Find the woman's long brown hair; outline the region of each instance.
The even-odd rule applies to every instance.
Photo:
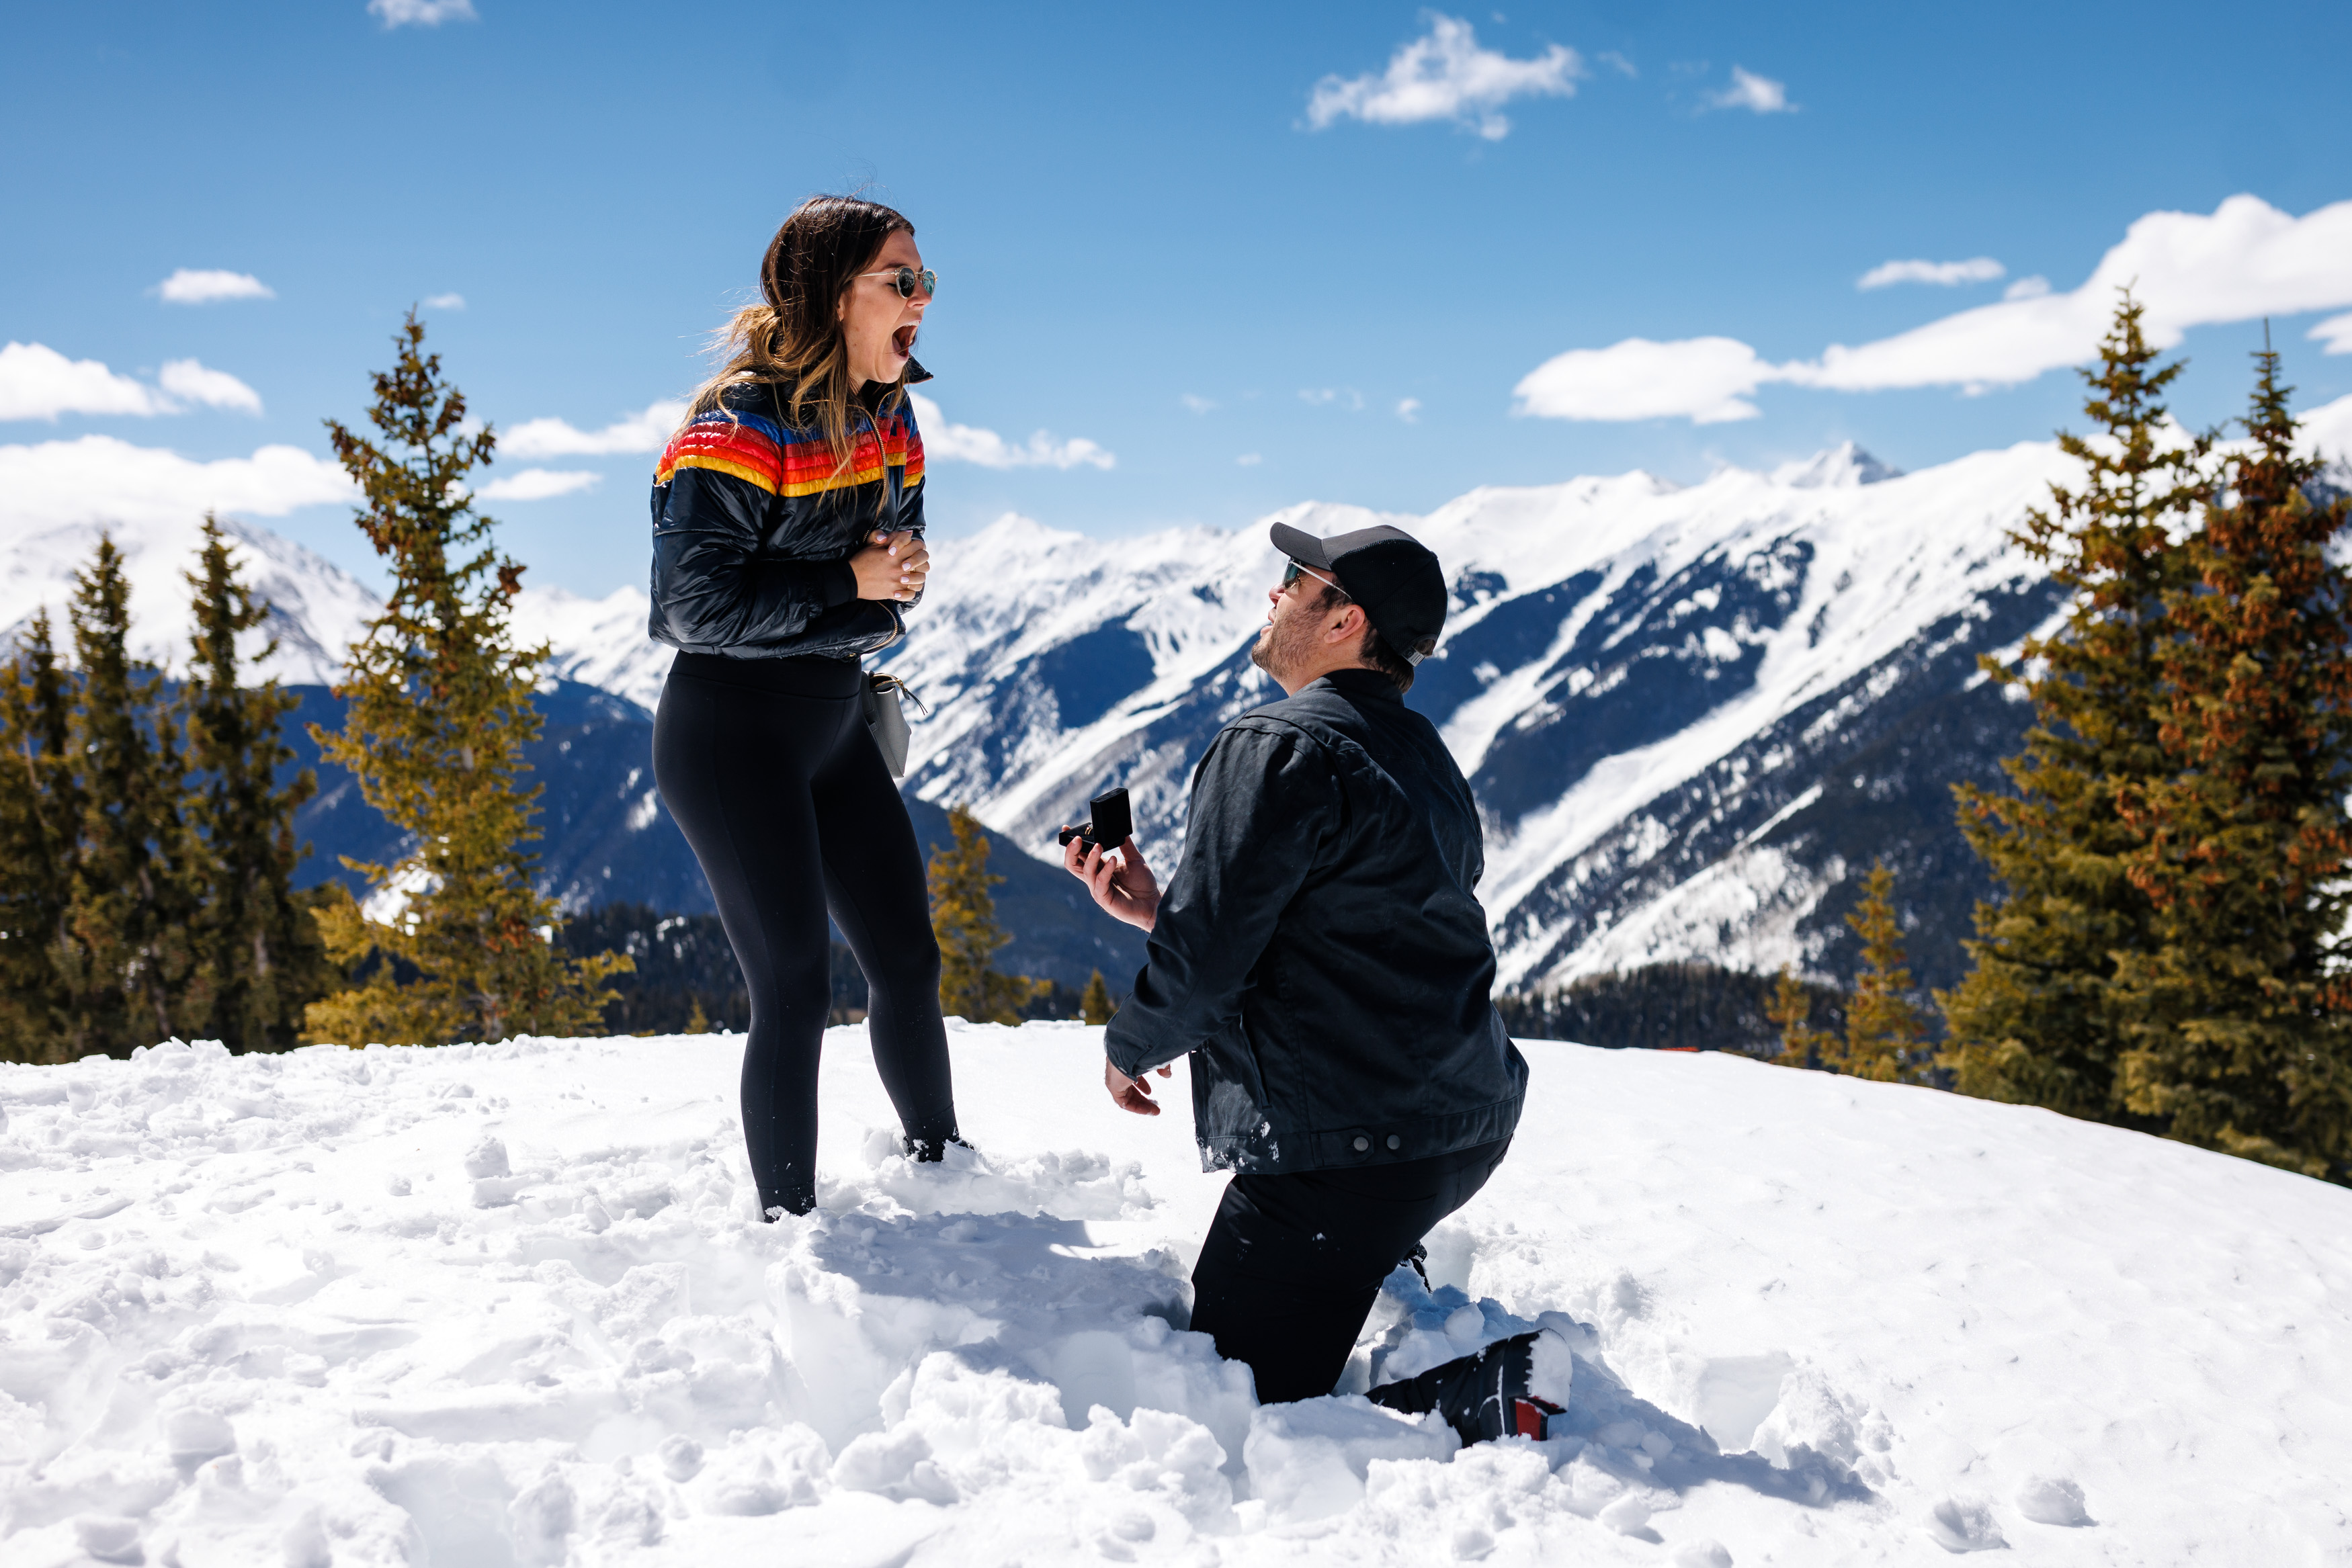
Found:
[[[853,391],[838,302],[856,275],[868,269],[892,232],[914,233],[913,225],[894,209],[851,196],[818,195],[807,199],[784,221],[766,251],[761,272],[761,301],[739,310],[713,338],[713,354],[724,356],[721,370],[696,391],[685,423],[722,406],[721,394],[731,386],[766,382],[774,389],[782,423],[803,428],[814,419],[841,465],[854,457],[848,421]],[[888,411],[904,395],[904,372],[884,392],[879,409]]]

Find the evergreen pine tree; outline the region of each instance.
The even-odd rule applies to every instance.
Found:
[[[281,738],[281,719],[299,703],[269,681],[257,688],[239,685],[238,635],[263,624],[269,612],[238,583],[226,537],[207,513],[198,570],[187,575],[194,592],[194,660],[181,697],[190,764],[199,779],[187,816],[204,840],[205,896],[195,918],[194,944],[212,981],[213,1014],[204,1031],[237,1051],[281,1050],[294,1044],[307,1005],[323,996],[333,980],[310,900],[293,892],[290,878],[304,851],[295,841],[292,815],[316,790],[315,776],[306,768],[280,789],[276,770],[297,755]],[[256,652],[255,663],[268,658],[275,642]]]
[[[1013,938],[996,921],[990,888],[1005,880],[986,869],[991,846],[977,820],[961,804],[950,808],[950,821],[955,842],[951,848],[934,847],[928,867],[932,925],[941,951],[940,1002],[943,1012],[974,1022],[1020,1023],[1020,1008],[1051,988],[1049,983],[1004,975],[992,967],[993,956]]]
[[[1781,1030],[1781,1051],[1774,1060],[1777,1064],[1801,1068],[1819,1068],[1833,1064],[1839,1047],[1834,1036],[1811,1027],[1811,996],[1790,968],[1785,967],[1780,970],[1774,994],[1765,1006],[1766,1016]]]
[[[64,979],[68,1059],[98,1051],[117,1055],[196,1030],[210,1016],[210,987],[192,939],[191,925],[203,894],[202,850],[181,810],[185,773],[173,712],[163,697],[162,674],[129,653],[129,586],[119,549],[103,535],[90,565],[77,574],[70,612],[81,688],[68,728],[68,753],[79,770],[82,810],[59,966]]]
[[[65,946],[83,805],[69,751],[72,703],[68,679],[58,664],[48,614],[38,611],[0,675],[0,1060],[29,1063],[57,1063],[74,1060],[69,1026],[70,1001],[58,964]]]
[[[1894,873],[1881,862],[1868,873],[1864,899],[1845,918],[1864,942],[1864,964],[1846,1008],[1846,1036],[1836,1071],[1883,1082],[1904,1082],[1912,1075],[1912,1056],[1924,1038],[1924,1025],[1909,995],[1912,984],[1893,900]]]
[[[1093,971],[1080,998],[1080,1016],[1085,1023],[1097,1026],[1108,1024],[1115,1014],[1117,1009],[1099,968]]]
[[[692,997],[690,1013],[683,1032],[692,1035],[699,1035],[713,1032],[700,996]]]
[[[2300,456],[2276,355],[2264,348],[2247,428],[2251,448],[2228,459],[2225,487],[2183,549],[2191,580],[2168,594],[2174,636],[2158,650],[2165,685],[2159,716],[2179,771],[2127,789],[2121,807],[2145,841],[2128,859],[2132,879],[2156,907],[2153,949],[2126,954],[2114,988],[2132,1044],[2122,1059],[2123,1103],[2176,1138],[2340,1181],[2352,1179],[2352,985],[2340,970],[2347,916],[2352,916],[2352,829],[2344,797],[2352,765],[2352,572],[2328,558],[2352,511],[2343,496],[2315,506],[2306,494],[2321,465]]]
[[[412,312],[395,339],[395,366],[373,378],[375,443],[330,420],[331,443],[365,496],[356,521],[394,574],[386,605],[352,652],[337,693],[350,705],[340,734],[311,727],[325,754],[357,777],[366,800],[411,837],[406,853],[393,865],[344,862],[366,875],[373,894],[402,901],[387,924],[368,921],[346,890],[326,904],[320,915],[331,955],[363,977],[306,1010],[306,1032],[313,1039],[428,1042],[596,1031],[610,992],[601,980],[633,966],[624,955],[572,958],[553,941],[561,910],[531,884],[538,788],[521,788],[522,749],[541,733],[531,697],[545,649],[517,647],[508,620],[522,569],[490,544],[491,520],[473,511],[467,476],[493,456],[492,432],[467,433],[463,395],[442,381],[437,356],[423,352],[424,328]]]
[[[1944,1058],[1962,1092],[2046,1106],[2077,1117],[2126,1121],[2117,1062],[2131,1042],[2111,992],[2117,954],[2145,954],[2156,946],[2153,902],[2127,873],[2144,836],[2118,810],[2118,793],[2168,770],[2155,706],[2155,653],[2165,633],[2165,596],[2183,580],[2178,543],[2206,495],[2210,436],[2179,442],[2168,429],[2161,395],[2183,365],[2158,366],[2142,330],[2143,307],[2125,292],[2088,382],[2087,414],[2105,431],[2099,441],[2062,434],[2059,444],[2087,470],[2080,490],[2053,486],[2053,508],[2031,512],[2014,539],[2074,600],[2057,635],[2026,640],[2017,667],[1986,656],[1979,664],[1996,680],[2022,687],[2036,710],[2022,754],[2003,762],[2015,794],[1957,785],[1961,829],[2002,888],[1999,898],[1978,905],[1971,972],[1940,998],[1952,1041]]]

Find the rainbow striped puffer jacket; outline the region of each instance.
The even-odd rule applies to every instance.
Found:
[[[901,605],[858,599],[848,558],[878,530],[924,532],[923,447],[908,400],[879,416],[853,408],[854,452],[841,464],[817,428],[788,424],[786,390],[766,382],[728,388],[720,408],[692,420],[673,437],[659,461],[651,497],[653,532],[650,636],[683,651],[751,658],[822,655],[855,660],[903,636]],[[929,378],[910,361],[908,382]]]

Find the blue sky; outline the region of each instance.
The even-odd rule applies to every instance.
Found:
[[[425,299],[432,342],[478,413],[510,433],[537,419],[594,434],[693,386],[702,336],[751,291],[764,240],[802,195],[863,185],[908,214],[942,286],[919,351],[944,420],[1003,440],[931,433],[933,525],[950,536],[1012,511],[1106,536],[1189,521],[1230,527],[1307,497],[1420,512],[1471,487],[1644,468],[1686,482],[1724,463],[1768,466],[1848,438],[1911,468],[2077,422],[2077,384],[2042,350],[2073,341],[2061,305],[2134,232],[2120,265],[2155,274],[2193,365],[2176,406],[2193,423],[2237,412],[2265,309],[2306,408],[2352,392],[2352,326],[2308,337],[2352,307],[2352,250],[2329,208],[2352,200],[2352,126],[2339,111],[2352,6],[2283,5],[2252,26],[2201,5],[1597,5],[1424,10],[1412,5],[662,7],[463,1],[313,0],[276,6],[12,7],[0,26],[0,200],[13,239],[1,252],[0,477],[0,526],[55,521],[128,484],[151,506],[205,492],[373,578],[347,512],[286,458],[212,469],[279,444],[324,457],[321,417],[356,418],[402,311]],[[491,474],[594,475],[569,494],[485,503],[534,580],[594,594],[644,578],[647,451],[565,452],[546,425]],[[2037,286],[2050,286],[2026,347],[1970,357],[2017,322],[1973,319],[1837,367],[1826,348],[1879,342]],[[158,290],[184,269],[253,278],[269,296],[179,304]],[[1981,259],[1999,276],[1858,287],[1883,263]]]

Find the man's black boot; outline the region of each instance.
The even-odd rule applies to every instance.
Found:
[[[1552,1421],[1565,1415],[1564,1403],[1571,1364],[1566,1344],[1556,1336],[1538,1331],[1499,1341],[1477,1354],[1445,1363],[1410,1379],[1372,1388],[1368,1396],[1372,1402],[1405,1414],[1419,1415],[1436,1410],[1465,1445],[1508,1436],[1525,1436],[1539,1440],[1552,1435]],[[1555,1398],[1536,1393],[1538,1385]]]

